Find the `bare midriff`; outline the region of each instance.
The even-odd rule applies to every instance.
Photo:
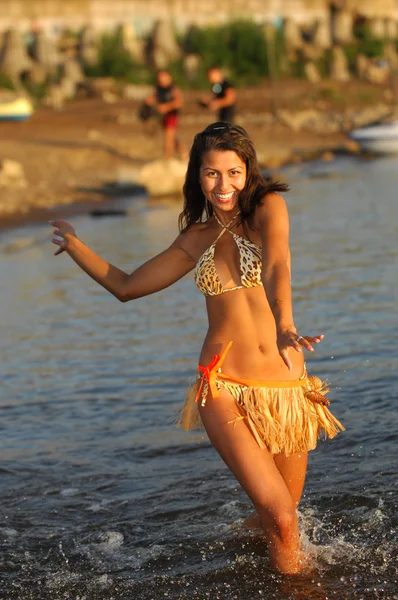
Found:
[[[223,364],[222,370],[229,375],[245,379],[287,381],[296,380],[302,376],[304,368],[304,362],[303,353],[290,348],[289,353],[293,368],[290,372],[279,353],[276,342],[276,327],[274,318],[267,300],[263,286],[258,286],[254,288],[244,288],[232,291],[228,291],[219,295],[206,297],[209,324],[209,328],[202,349],[199,361],[201,365],[207,366],[216,354],[220,354],[229,342],[233,342]]]

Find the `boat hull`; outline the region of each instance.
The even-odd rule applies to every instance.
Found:
[[[31,115],[30,114],[24,115],[4,115],[0,114],[0,121],[24,121],[28,119]]]
[[[358,143],[360,147],[363,151],[378,154],[398,154],[398,121],[394,121],[389,123],[379,124],[361,128],[354,130],[349,133],[349,137],[353,140]]]
[[[32,115],[33,111],[33,107],[31,103],[28,99],[24,98],[18,98],[13,101],[7,102],[0,102],[0,121],[23,121],[27,119]]]

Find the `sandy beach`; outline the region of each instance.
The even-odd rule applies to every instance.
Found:
[[[162,157],[162,130],[157,122],[143,124],[136,118],[139,102],[116,98],[111,102],[98,98],[83,98],[69,103],[60,111],[40,106],[29,120],[20,123],[4,122],[0,124],[1,153],[0,160],[9,159],[22,164],[25,181],[0,188],[0,227],[18,226],[35,219],[40,220],[86,210],[88,205],[97,204],[110,197],[110,190],[117,194],[117,185],[135,178],[134,174],[146,163]],[[255,142],[260,163],[266,168],[273,169],[290,162],[314,159],[332,160],[336,152],[356,152],[357,148],[349,141],[346,131],[351,124],[345,115],[371,109],[376,105],[381,112],[389,110],[389,90],[381,86],[355,82],[341,83],[323,82],[315,84],[299,80],[275,83],[272,89],[267,85],[257,88],[238,90],[238,122],[248,130]],[[189,148],[194,134],[215,120],[215,116],[197,107],[198,91],[184,91],[185,105],[181,117],[179,130],[181,139]],[[309,126],[293,126],[275,115],[275,111],[292,116],[316,111],[321,118],[338,118],[343,125],[325,130]]]

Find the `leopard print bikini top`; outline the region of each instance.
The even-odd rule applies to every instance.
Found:
[[[235,215],[231,221],[226,225],[222,224],[214,212],[214,216],[217,222],[222,228],[220,233],[210,247],[206,249],[197,262],[194,274],[195,282],[200,292],[207,296],[215,296],[226,292],[233,291],[238,289],[256,287],[262,284],[261,276],[262,262],[262,252],[261,247],[247,239],[240,236],[228,229],[232,223],[237,217],[239,213]],[[218,275],[215,264],[215,248],[218,241],[227,230],[232,236],[238,248],[240,260],[240,269],[241,285],[230,288],[224,288]]]

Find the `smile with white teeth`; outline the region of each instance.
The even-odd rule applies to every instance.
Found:
[[[221,194],[217,193],[215,194],[217,198],[221,198],[219,199],[224,200],[230,199],[233,196],[234,192],[232,192],[228,194]]]

